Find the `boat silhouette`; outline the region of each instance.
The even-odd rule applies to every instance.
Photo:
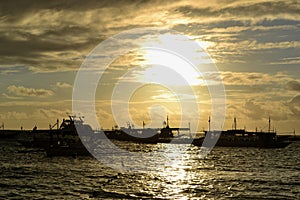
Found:
[[[289,145],[291,142],[282,137],[278,137],[277,132],[270,130],[271,121],[269,117],[269,131],[247,131],[244,129],[236,129],[236,118],[234,118],[234,128],[229,130],[215,131],[210,131],[212,130],[205,131],[205,137],[194,139],[193,144],[197,146],[212,147],[212,145],[226,147],[247,147],[270,148],[283,148]],[[209,121],[210,124],[210,118]]]

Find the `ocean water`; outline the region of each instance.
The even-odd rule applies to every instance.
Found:
[[[283,149],[232,148],[217,147],[204,159],[199,156],[199,148],[191,145],[158,144],[154,145],[123,143],[118,144],[123,148],[133,151],[145,152],[149,151],[154,152],[151,159],[139,163],[139,167],[152,166],[151,170],[139,171],[121,171],[111,168],[91,157],[66,158],[62,157],[48,158],[43,151],[24,152],[22,147],[17,145],[14,141],[0,141],[0,199],[300,199],[300,142],[295,142]],[[161,160],[161,158],[156,159],[156,152],[163,152],[168,151],[177,155],[169,159]]]

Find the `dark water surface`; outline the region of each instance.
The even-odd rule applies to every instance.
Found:
[[[0,141],[0,199],[103,199],[230,199],[300,199],[300,142],[296,142],[283,149],[232,148],[215,148],[204,160],[199,157],[199,147],[188,145],[160,144],[139,146],[138,149],[160,151],[168,151],[176,154],[177,156],[161,165],[161,159],[156,160],[155,155],[147,162],[139,163],[139,165],[154,166],[152,171],[138,172],[121,172],[110,168],[95,159],[87,157],[71,158],[47,158],[44,152],[17,152],[22,148],[11,141]],[[136,148],[136,144],[122,143],[124,147],[128,148],[132,147]]]

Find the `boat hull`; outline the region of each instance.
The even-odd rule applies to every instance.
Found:
[[[108,139],[116,140],[121,141],[129,141],[139,143],[144,143],[155,144],[159,142],[158,134],[155,133],[146,135],[139,135],[135,136],[128,134],[127,133],[123,131],[116,130],[114,131],[104,131],[105,134]]]
[[[252,141],[251,139],[245,138],[232,139],[232,140],[220,138],[215,145],[215,146],[226,147],[247,147],[266,148],[284,148],[290,144],[292,143],[288,141],[279,141],[275,140],[265,141],[264,140]],[[194,145],[197,146],[211,147],[214,142],[212,139],[207,139],[204,143],[204,138],[199,138],[201,139],[195,139],[193,142]]]
[[[49,157],[69,157],[86,156],[91,156],[91,155],[87,149],[81,144],[77,144],[79,145],[68,146],[70,145],[65,146],[61,145],[50,146],[50,147],[46,149],[46,155]]]

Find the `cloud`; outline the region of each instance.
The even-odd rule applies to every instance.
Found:
[[[18,73],[22,72],[24,69],[24,67],[18,66],[10,66],[0,65],[0,75],[7,75],[11,74]]]
[[[7,120],[10,119],[17,120],[21,120],[28,119],[28,117],[27,113],[23,112],[12,111],[2,114],[0,114],[0,118],[3,119]]]
[[[44,89],[40,89],[28,88],[21,86],[10,85],[7,89],[10,94],[13,94],[17,96],[30,97],[45,97],[54,95],[54,92],[50,90]]]
[[[290,102],[291,104],[298,105],[300,106],[300,95],[298,95],[294,97]]]
[[[300,109],[297,97],[289,100],[299,89],[299,83],[296,78],[299,61],[298,53],[300,48],[299,38],[300,6],[293,0],[281,1],[257,0],[253,1],[213,0],[207,2],[195,0],[165,1],[131,1],[127,0],[117,1],[64,1],[54,0],[46,3],[42,2],[38,4],[32,0],[22,2],[8,1],[1,3],[0,10],[0,72],[1,80],[5,80],[0,85],[3,91],[7,88],[7,93],[0,93],[4,100],[0,105],[6,112],[16,110],[26,111],[27,115],[40,108],[35,114],[46,119],[59,114],[55,111],[52,116],[47,116],[47,108],[61,110],[71,107],[71,103],[61,100],[66,97],[65,91],[57,88],[72,88],[71,81],[68,71],[76,71],[87,54],[98,44],[107,38],[122,31],[140,27],[151,26],[171,28],[188,35],[200,42],[209,44],[207,49],[220,68],[222,80],[226,87],[227,96],[231,105],[236,105],[238,110],[253,119],[259,114],[270,113],[280,120],[287,116],[291,119]],[[51,90],[40,88],[32,88],[16,85],[23,82],[27,82],[27,78],[17,79],[21,73],[25,75],[21,77],[44,76],[36,73],[46,73],[45,82],[52,86]],[[126,66],[135,62],[131,59],[125,60],[124,55],[116,67],[110,66],[111,74],[120,74]],[[51,97],[56,90],[62,94],[37,102],[29,101],[24,97]],[[217,79],[215,74],[208,74],[207,79],[213,84]],[[111,95],[101,92],[101,98],[105,99]],[[282,69],[286,70],[288,74],[281,74],[275,72]],[[203,98],[203,93],[198,89],[199,97]],[[114,85],[102,87],[107,90]],[[37,84],[33,79],[30,85]],[[18,82],[10,82],[10,80],[18,80]],[[105,84],[111,84],[105,80]],[[64,79],[59,79],[63,75]],[[67,82],[57,82],[62,80]]]
[[[300,95],[297,95],[288,102],[288,105],[290,109],[296,117],[300,118]]]
[[[277,48],[282,49],[299,47],[300,43],[290,40],[279,42],[261,42],[255,39],[261,35],[261,33],[245,42],[238,41],[238,37],[246,30],[253,30],[258,27],[264,29],[267,25],[262,23],[255,27],[252,20],[260,17],[259,21],[281,18],[295,20],[299,18],[300,8],[291,1],[259,1],[253,2],[216,0],[208,2],[188,1],[91,1],[84,3],[80,1],[53,1],[36,5],[33,0],[25,3],[18,2],[17,8],[14,1],[3,3],[0,9],[0,44],[1,64],[12,65],[18,63],[25,66],[31,71],[39,72],[73,71],[78,69],[85,55],[103,40],[116,33],[133,28],[149,26],[160,26],[174,28],[191,35],[200,35],[205,34],[204,38],[216,43],[210,47],[216,54],[223,55],[232,51],[232,55],[245,51]],[[297,24],[289,24],[292,26],[297,28]],[[233,62],[238,59],[228,59]],[[183,25],[182,31],[178,27]],[[283,25],[279,23],[279,27]]]
[[[287,83],[287,87],[289,90],[298,91],[300,92],[300,83],[297,81],[291,81]]]
[[[34,119],[46,119],[53,120],[53,121],[58,118],[63,118],[67,117],[66,113],[70,112],[70,110],[66,109],[59,110],[54,108],[47,109],[39,108],[40,109],[35,109],[35,111],[33,112],[31,117]]]
[[[278,15],[283,15],[287,17],[290,17],[294,15],[299,16],[300,8],[293,3],[293,1],[280,1],[266,2],[266,1],[251,3],[242,1],[238,1],[238,2],[230,4],[226,4],[215,6],[206,6],[200,5],[202,6],[187,5],[179,7],[175,9],[178,12],[182,13],[186,16],[193,17],[223,17],[221,18],[228,17],[234,17],[232,16],[239,17],[262,17],[273,16],[275,12],[277,16]]]
[[[229,49],[234,51],[234,55],[235,53],[236,52],[245,51],[245,53],[251,51],[272,50],[270,49],[277,50],[282,50],[292,48],[300,48],[300,43],[299,41],[295,41],[271,42],[262,43],[255,40],[243,40],[245,41],[241,41],[231,42],[233,41],[225,42],[221,42],[215,45],[214,49],[218,52],[222,52],[223,51],[228,52]]]
[[[245,101],[244,107],[238,108],[241,109],[239,112],[242,113],[252,120],[259,120],[266,119],[270,116],[272,120],[279,121],[288,120],[292,115],[292,114],[289,110],[287,105],[283,102],[272,102],[272,104],[265,103],[263,102],[259,102],[253,99],[249,99]]]
[[[192,3],[175,7],[175,11],[181,13],[184,18],[188,18],[190,22],[173,25],[175,29],[190,35],[200,38],[200,40],[205,41],[210,43],[208,50],[211,54],[212,58],[219,64],[238,64],[243,63],[247,64],[255,62],[257,57],[264,55],[259,61],[265,64],[298,64],[300,59],[294,60],[276,61],[283,56],[290,56],[288,51],[296,51],[300,48],[300,44],[298,38],[299,33],[300,7],[295,5],[294,1],[262,1],[258,0],[253,2],[237,1],[217,1],[219,5],[214,4],[206,5],[199,3]],[[279,57],[273,55],[281,54]]]
[[[219,81],[219,77],[220,75],[223,84],[228,86],[229,85],[237,85],[242,86],[242,85],[246,86],[259,85],[280,84],[281,84],[287,81],[291,80],[291,79],[288,75],[281,72],[277,72],[277,73],[273,75],[268,73],[252,72],[244,72],[224,71],[220,71],[218,75],[218,73],[213,73],[209,72],[203,73],[203,79],[205,79],[208,83],[208,84],[212,83],[217,82]]]
[[[2,95],[8,99],[22,99],[22,97],[11,96],[5,93],[2,93]]]
[[[56,87],[61,88],[72,88],[72,85],[68,83],[64,82],[57,82],[56,85]]]
[[[295,65],[293,64],[297,65],[300,64],[300,57],[291,57],[289,58],[284,58],[278,61],[272,62],[269,64],[279,65],[277,64],[284,65]]]
[[[158,9],[152,6],[156,2],[140,1],[133,2],[129,1],[92,1],[84,4],[80,1],[73,2],[69,1],[64,2],[54,1],[46,4],[42,3],[38,5],[30,1],[26,3],[18,3],[18,8],[17,10],[14,3],[4,2],[0,9],[0,25],[2,29],[0,31],[0,43],[2,44],[0,48],[1,63],[11,65],[18,63],[27,66],[29,70],[36,72],[71,71],[77,70],[81,63],[84,56],[103,40],[114,34],[126,29],[144,26],[148,26],[154,21],[159,20],[162,16],[157,16],[156,13],[148,11]],[[159,2],[157,5],[165,5],[166,3]],[[149,13],[153,13],[151,17],[149,17]]]
[[[261,105],[254,102],[254,100],[250,99],[245,102],[245,114],[252,119],[256,119],[255,120],[259,119],[259,120],[263,118],[264,116],[265,118],[266,112],[262,107]]]

